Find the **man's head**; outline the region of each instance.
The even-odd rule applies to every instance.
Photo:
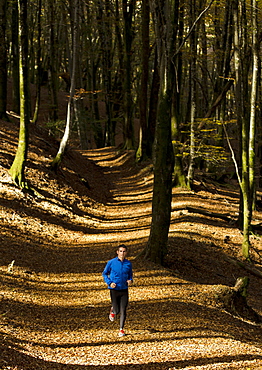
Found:
[[[124,260],[127,254],[127,246],[123,244],[122,244],[118,246],[117,252],[118,258],[122,261]]]

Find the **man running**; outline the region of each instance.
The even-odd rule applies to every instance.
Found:
[[[123,330],[126,318],[126,311],[128,304],[128,287],[132,285],[133,279],[132,269],[132,265],[130,261],[126,259],[127,251],[127,245],[121,244],[117,250],[117,257],[114,258],[108,261],[102,274],[104,280],[110,290],[110,296],[112,305],[109,316],[110,321],[114,321],[117,315],[120,313],[120,327],[119,336],[121,337],[125,335],[124,330]]]

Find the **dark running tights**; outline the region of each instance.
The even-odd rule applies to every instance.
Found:
[[[128,291],[127,289],[123,290],[116,290],[110,289],[110,295],[113,309],[113,313],[116,314],[116,315],[120,313],[120,329],[123,329],[124,327],[125,322],[126,318],[126,311],[128,304]]]

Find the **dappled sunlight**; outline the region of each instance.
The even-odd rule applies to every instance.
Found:
[[[167,258],[164,268],[137,257],[147,244],[151,226],[153,173],[151,164],[134,164],[134,152],[117,151],[114,147],[95,150],[71,152],[61,172],[55,175],[46,168],[47,158],[35,157],[30,163],[30,180],[37,185],[40,197],[33,198],[16,189],[12,184],[6,172],[2,174],[0,203],[1,219],[0,281],[1,293],[1,339],[4,359],[4,370],[82,370],[92,369],[125,370],[130,368],[138,370],[197,369],[259,369],[262,363],[261,350],[261,328],[232,316],[211,305],[208,299],[214,283],[232,286],[242,271],[228,265],[224,259],[226,255],[237,256],[241,240],[241,234],[234,224],[200,213],[204,209],[221,214],[230,214],[234,219],[238,204],[234,192],[224,189],[211,192],[204,190],[195,193],[187,190],[173,189],[172,209]],[[116,246],[123,243],[129,246],[129,256],[134,268],[134,283],[130,290],[125,337],[118,338],[118,320],[112,323],[108,319],[110,305],[109,292],[102,278],[102,272],[107,261],[116,255]],[[261,313],[262,299],[259,280],[251,281],[250,299]],[[256,247],[260,250],[258,239]]]
[[[190,363],[223,364],[232,362],[241,363],[261,358],[260,348],[248,344],[249,333],[251,328],[248,324],[242,325],[240,333],[238,320],[221,313],[216,309],[205,307],[193,302],[189,303],[187,297],[198,286],[175,277],[162,268],[144,270],[138,266],[135,275],[135,284],[130,290],[130,303],[128,312],[127,333],[126,337],[119,339],[116,335],[117,323],[110,323],[107,317],[109,306],[108,292],[99,274],[70,274],[64,275],[50,274],[45,276],[45,280],[41,282],[42,274],[38,275],[38,279],[21,287],[20,302],[5,295],[4,304],[6,312],[6,320],[4,320],[5,340],[9,342],[9,348],[19,344],[20,352],[47,362],[87,366],[132,365],[163,366],[167,363],[182,368]],[[18,275],[6,276],[9,281],[17,279]],[[222,347],[223,354],[218,356]],[[256,332],[253,328],[253,340]],[[121,350],[118,349],[121,342]]]

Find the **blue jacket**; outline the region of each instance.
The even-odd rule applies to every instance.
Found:
[[[106,284],[108,285],[109,289],[121,290],[129,288],[128,287],[127,280],[133,280],[132,265],[130,261],[126,259],[122,261],[117,257],[114,258],[108,261],[102,274],[103,277]],[[111,289],[110,284],[112,283],[116,283],[116,287]]]

